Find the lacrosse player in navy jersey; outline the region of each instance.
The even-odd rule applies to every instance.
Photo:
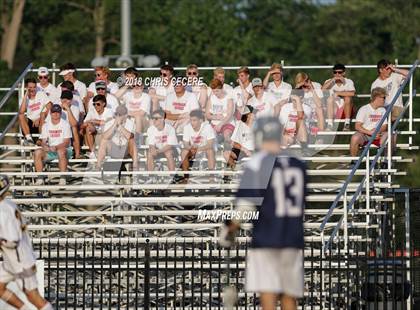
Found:
[[[303,255],[304,237],[303,218],[307,180],[305,164],[296,158],[281,153],[281,139],[283,130],[278,119],[273,117],[265,117],[257,120],[255,127],[255,145],[258,150],[246,164],[235,202],[236,211],[244,211],[259,210],[259,218],[253,222],[251,249],[248,251],[246,277],[246,291],[260,293],[260,300],[263,310],[275,310],[279,298],[283,310],[293,310],[297,308],[297,299],[303,296],[304,285],[303,278]],[[220,242],[222,246],[230,247],[234,240],[235,233],[240,227],[240,221],[230,221],[220,230]]]

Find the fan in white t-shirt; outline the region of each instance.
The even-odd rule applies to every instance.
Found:
[[[282,106],[280,112],[279,119],[284,131],[283,134],[283,138],[282,142],[283,146],[288,146],[298,141],[302,144],[307,143],[308,137],[308,132],[304,121],[305,115],[311,114],[312,109],[308,106],[303,106],[301,99],[299,96],[292,94],[290,97],[290,101]]]
[[[233,101],[229,95],[222,89],[223,85],[221,81],[217,79],[213,79],[210,83],[211,92],[208,98],[206,108],[206,118],[210,123],[215,131],[217,135],[222,135],[224,143],[230,144],[231,140],[231,136],[235,128],[234,109],[235,109]]]
[[[358,111],[356,118],[356,123],[355,125],[356,133],[352,135],[350,145],[350,152],[351,156],[357,156],[360,147],[364,145],[371,137],[378,126],[386,111],[384,106],[386,95],[385,89],[377,87],[373,89],[371,93],[371,102],[361,107]],[[386,118],[373,142],[373,143],[378,146],[382,145],[387,137],[387,120]]]
[[[223,90],[226,92],[227,96],[231,98],[233,101],[235,107],[236,109],[236,102],[235,97],[233,93],[233,87],[230,85],[225,83],[225,71],[222,67],[218,67],[214,69],[213,74],[213,79],[217,79],[222,82],[223,86]],[[209,96],[211,92],[211,88],[209,87],[208,86],[207,95],[208,96]]]
[[[244,109],[243,114],[240,121],[237,122],[232,137],[231,149],[225,149],[223,153],[225,159],[227,163],[227,167],[233,170],[236,166],[237,161],[245,157],[250,157],[255,149],[254,144],[254,140],[252,128],[255,117],[255,110],[252,106],[248,105]],[[223,179],[225,183],[229,182],[232,179],[228,176],[225,176]]]
[[[67,164],[68,160],[72,155],[72,150],[70,146],[70,141],[72,134],[69,122],[64,120],[61,116],[62,110],[61,106],[55,103],[50,110],[51,118],[43,125],[40,138],[42,148],[35,150],[34,155],[34,160],[35,170],[38,172],[42,172],[43,168],[43,161],[48,161],[58,159],[59,163],[59,168],[61,172],[67,171]],[[65,178],[60,178],[60,185],[65,184]]]
[[[373,82],[371,86],[371,90],[377,87],[380,87],[385,89],[387,93],[385,101],[385,106],[387,106],[391,103],[397,92],[400,86],[408,75],[409,71],[404,69],[397,68],[388,61],[389,60],[381,59],[377,64],[378,75],[377,79]],[[402,94],[397,99],[393,107],[391,117],[393,121],[397,118],[402,111],[403,106]]]
[[[186,86],[186,90],[193,93],[196,97],[201,109],[205,110],[207,99],[207,85],[203,82],[201,77],[199,77],[199,73],[198,66],[194,64],[191,64],[187,66],[186,71],[186,80],[187,84]]]
[[[113,118],[114,114],[112,110],[106,107],[106,97],[102,95],[96,95],[93,99],[94,104],[94,108],[89,111],[81,127],[82,132],[84,132],[85,138],[90,151],[89,158],[93,159],[96,158],[94,151],[95,151],[95,137],[96,139],[96,143],[100,144],[101,137],[105,123]]]
[[[111,110],[115,113],[117,106],[118,108],[119,103],[117,98],[114,94],[108,93],[107,92],[105,83],[102,81],[97,81],[96,83],[95,81],[96,92],[98,95],[102,95],[106,97],[107,102],[106,107]],[[93,98],[91,98],[88,103],[88,107],[87,108],[89,112],[93,107]]]
[[[309,77],[306,73],[300,72],[295,76],[295,88],[303,91],[303,96],[302,103],[305,114],[305,118],[306,126],[308,130],[311,135],[311,137],[315,138],[318,132],[324,130],[324,114],[322,106],[322,102],[323,94],[320,83],[315,82],[311,81]],[[310,108],[305,108],[306,105]],[[307,114],[310,110],[310,114]]]
[[[343,130],[346,131],[350,130],[350,119],[354,116],[355,112],[352,100],[355,94],[355,89],[353,81],[345,77],[346,71],[344,64],[335,64],[333,68],[333,77],[325,81],[322,90],[330,92],[327,101],[327,130],[333,130],[333,119],[345,119]]]
[[[270,69],[267,73],[263,81],[263,85],[267,92],[274,96],[277,102],[286,103],[290,95],[292,90],[292,86],[290,84],[283,81],[283,70],[281,64],[273,63]],[[273,81],[269,82],[271,76]]]
[[[85,98],[83,98],[86,107],[90,99],[97,95],[96,82],[101,81],[105,82],[106,88],[106,93],[113,94],[117,92],[119,88],[118,84],[110,81],[111,72],[108,67],[98,66],[100,67],[95,67],[95,81],[91,82],[88,87],[87,92],[87,94]]]
[[[190,123],[185,126],[183,132],[183,147],[181,153],[181,158],[182,162],[181,166],[183,171],[188,171],[198,155],[204,155],[207,159],[209,170],[214,170],[215,166],[215,152],[214,148],[215,144],[215,133],[211,125],[204,119],[204,115],[202,111],[197,109],[190,112]],[[190,175],[184,173],[184,177],[176,176],[174,181],[177,183],[187,183]]]
[[[272,116],[277,116],[279,112],[279,105],[278,107],[279,102],[272,94],[264,90],[263,85],[263,81],[259,78],[254,78],[252,81],[253,90],[255,95],[249,99],[247,104],[252,106],[256,112],[256,118]]]
[[[57,89],[59,95],[57,99],[54,103],[59,103],[60,99],[60,97],[63,91],[71,91],[73,95],[73,97],[71,105],[75,107],[79,110],[79,115],[74,115],[78,121],[78,122],[82,121],[84,117],[86,114],[86,110],[84,106],[83,101],[80,97],[75,90],[74,85],[71,81],[63,81]]]
[[[237,115],[241,115],[245,106],[250,98],[254,95],[253,87],[249,79],[250,77],[250,72],[248,67],[240,67],[237,72],[237,77],[238,77],[237,81],[239,85],[233,89],[233,99],[236,106],[237,111],[238,111]]]
[[[175,148],[178,144],[175,129],[169,124],[165,122],[165,112],[160,109],[152,112],[152,125],[148,128],[147,133],[147,139],[146,143],[149,148],[147,154],[147,169],[150,171],[154,170],[154,163],[155,159],[159,157],[163,157],[167,159],[168,168],[171,172],[175,170],[175,156],[176,152]]]
[[[42,123],[47,113],[47,106],[51,105],[51,101],[45,93],[41,91],[37,91],[37,87],[36,80],[32,78],[27,78],[25,82],[26,91],[23,98],[19,108],[19,124],[25,139],[25,144],[35,144],[31,134],[39,134],[42,127]]]
[[[181,133],[184,127],[189,121],[189,113],[194,110],[199,108],[199,104],[196,97],[193,93],[186,91],[184,83],[178,78],[175,85],[175,92],[169,94],[166,98],[163,108],[166,114],[166,122],[173,126],[177,133]]]
[[[76,68],[74,64],[70,63],[67,63],[60,67],[60,71],[59,75],[62,76],[63,80],[66,81],[70,81],[74,85],[74,89],[73,93],[81,98],[82,102],[87,95],[87,89],[86,84],[76,79]],[[57,86],[60,87],[60,84]]]
[[[145,86],[149,86],[148,93],[150,95],[152,102],[152,106],[151,111],[159,110],[164,108],[166,98],[169,94],[174,92],[173,78],[174,68],[170,65],[164,65],[160,67],[160,77],[155,78],[151,81],[150,85]]]
[[[126,158],[128,154],[133,161],[133,171],[137,171],[139,167],[138,158],[138,154],[134,139],[135,127],[134,119],[128,116],[128,111],[125,105],[120,105],[116,110],[114,119],[109,120],[105,123],[104,130],[98,151],[97,162],[97,168],[100,169],[107,153],[111,158],[120,159]]]
[[[57,92],[58,92],[57,88],[52,84],[49,81],[49,73],[47,68],[45,67],[40,67],[38,70],[38,78],[39,82],[37,84],[37,91],[43,92],[47,95],[51,102],[54,102],[55,100],[58,96]]]

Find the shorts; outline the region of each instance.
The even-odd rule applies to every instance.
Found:
[[[237,159],[236,160],[238,161],[243,159],[244,158],[248,157],[245,153],[240,150],[242,149],[236,148],[232,148],[231,151],[232,152],[236,155]]]
[[[40,128],[35,126],[34,127],[34,122],[30,119],[28,119],[28,123],[29,129],[31,135],[34,134],[39,134],[40,132]]]
[[[127,157],[128,155],[128,143],[124,145],[118,145],[111,141],[109,143],[108,154],[111,158],[118,159],[123,159]]]
[[[217,126],[213,124],[211,124],[211,125],[213,129],[214,129],[217,134],[220,134],[225,132],[226,131],[231,131],[233,134],[233,132],[235,128],[235,126],[229,123],[227,124],[222,125],[221,129],[218,131],[216,131],[215,127]]]
[[[387,132],[384,132],[380,137],[376,137],[372,144],[377,145],[375,146],[380,147],[381,145],[381,140],[383,141],[385,140],[387,136]],[[371,137],[372,136],[366,135],[358,132],[354,134],[357,135],[362,139],[363,143],[363,145],[366,145]]]
[[[341,120],[345,119],[344,110],[344,105],[342,106],[337,108],[335,115],[335,119],[339,119]],[[355,116],[356,115],[354,106],[352,106],[352,110],[351,113],[350,118],[354,118]]]
[[[34,265],[33,269],[34,267],[34,274],[28,277],[23,278],[19,277],[16,275],[11,273],[4,269],[2,264],[0,264],[0,283],[9,283],[17,280],[21,281],[23,288],[23,290],[30,291],[31,291],[38,288],[38,283],[36,273],[36,269]]]
[[[289,248],[282,249],[260,248],[256,248],[248,250],[246,273],[246,291],[251,292],[268,293],[285,294],[289,296],[299,298],[303,296],[304,288],[303,252],[299,249]]]
[[[52,161],[58,159],[58,153],[56,152],[48,151],[47,154],[45,161],[47,162]],[[72,147],[68,147],[66,150],[66,155],[67,159],[68,159],[72,158],[73,154],[73,149]]]

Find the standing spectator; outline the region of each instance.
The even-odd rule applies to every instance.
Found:
[[[185,126],[183,133],[183,148],[181,153],[182,167],[183,171],[188,171],[198,155],[205,155],[208,162],[208,170],[215,170],[215,152],[214,148],[215,144],[215,133],[210,124],[204,120],[204,115],[201,110],[194,110],[190,112],[190,123]],[[174,182],[187,182],[189,177],[187,174],[182,178],[176,178]]]
[[[137,171],[139,167],[138,154],[134,139],[135,127],[134,120],[128,116],[128,109],[123,105],[119,105],[115,113],[115,118],[110,120],[105,123],[103,136],[98,150],[97,164],[97,168],[100,169],[103,161],[107,153],[111,158],[120,159],[124,159],[128,155],[132,158],[133,164],[133,170]]]
[[[41,136],[40,138],[42,142],[41,145],[42,148],[35,150],[34,155],[34,163],[36,172],[42,172],[43,168],[43,161],[50,161],[58,159],[59,163],[59,169],[63,172],[67,171],[67,162],[72,156],[72,149],[70,146],[70,140],[72,136],[69,122],[61,118],[62,109],[60,105],[54,104],[51,109],[51,117],[45,123],[42,128]],[[60,177],[59,185],[65,185],[66,181],[64,177]],[[39,185],[43,184],[43,179],[39,178],[37,181],[38,186]]]
[[[396,68],[394,64],[393,66],[388,60],[382,59],[377,63],[378,76],[377,79],[373,82],[371,86],[371,90],[377,87],[381,87],[385,89],[387,93],[385,103],[385,107],[389,105],[392,101],[396,94],[400,86],[408,75],[409,71],[404,69]],[[397,100],[393,107],[391,117],[394,121],[401,113],[403,109],[403,104],[402,95],[400,95]]]
[[[96,92],[98,95],[102,95],[106,97],[107,103],[106,107],[110,109],[115,113],[117,106],[118,108],[119,103],[117,97],[115,97],[115,95],[111,93],[107,93],[107,90],[106,85],[104,81],[96,81],[95,84],[95,88]],[[88,107],[88,113],[92,108],[93,110],[93,102],[94,104],[93,98],[89,100]]]
[[[38,70],[38,78],[39,82],[37,84],[37,91],[40,91],[45,93],[52,103],[53,103],[58,96],[57,92],[57,88],[52,84],[49,81],[49,73],[47,68],[45,67],[40,67]]]
[[[147,132],[147,144],[149,147],[147,154],[147,169],[150,171],[154,170],[154,162],[157,158],[162,157],[166,158],[168,166],[168,170],[173,171],[175,170],[175,156],[176,152],[175,148],[178,144],[176,135],[175,130],[171,125],[165,122],[165,112],[160,109],[152,112],[152,124],[149,128]]]
[[[37,91],[37,85],[36,80],[32,78],[25,79],[25,84],[26,90],[21,104],[19,108],[19,122],[22,132],[24,136],[24,142],[27,144],[35,144],[31,134],[36,134],[40,133],[40,128],[42,128],[42,124],[44,117],[45,119],[47,105],[51,104],[51,101],[45,93],[41,91]]]
[[[287,101],[291,93],[292,87],[289,83],[283,81],[283,70],[281,64],[273,63],[270,69],[267,73],[263,81],[264,88],[276,98],[277,102],[283,101]],[[271,76],[273,81],[269,82]]]
[[[354,108],[352,100],[355,94],[355,89],[353,81],[345,77],[346,69],[343,64],[335,64],[333,68],[333,77],[325,81],[322,90],[330,90],[330,95],[327,101],[327,128],[332,131],[333,125],[333,119],[345,119],[344,127],[343,130],[346,131],[350,130],[350,120],[354,113]]]
[[[244,110],[240,121],[238,121],[233,132],[231,140],[232,140],[231,150],[224,150],[223,154],[226,161],[229,169],[235,170],[236,162],[246,157],[250,157],[254,149],[254,145],[252,128],[254,123],[255,115],[253,106],[247,105]],[[226,176],[223,178],[224,182],[229,182],[231,179],[231,177]]]
[[[305,113],[306,126],[308,130],[312,137],[316,137],[318,131],[324,130],[324,115],[323,111],[321,98],[323,98],[323,95],[320,84],[312,81],[306,73],[300,72],[295,76],[295,88],[303,91],[303,97],[302,99],[303,109]]]
[[[260,293],[260,301],[263,310],[273,310],[277,308],[277,300],[280,299],[282,309],[297,310],[297,298],[303,297],[304,289],[303,250],[304,246],[304,213],[307,177],[305,164],[298,159],[281,153],[281,137],[282,129],[276,117],[261,118],[256,121],[255,142],[258,151],[247,163],[236,195],[235,206],[237,212],[241,212],[242,216],[227,221],[220,232],[220,245],[231,248],[236,232],[242,223],[237,218],[245,218],[243,212],[259,211],[258,219],[253,221],[252,238],[251,245],[247,255],[246,280],[246,291]]]
[[[274,115],[278,116],[279,111],[278,100],[269,92],[265,91],[263,85],[263,81],[259,78],[255,78],[252,80],[252,84],[254,96],[249,99],[247,104],[252,106],[256,111],[256,118],[267,116],[274,116]]]
[[[87,89],[85,83],[82,82],[76,78],[76,68],[74,64],[70,63],[66,63],[60,67],[60,71],[59,75],[62,76],[64,81],[69,81],[73,83],[74,87],[74,95],[75,95],[79,96],[83,101],[87,94]]]
[[[198,66],[194,64],[191,64],[187,66],[186,71],[186,75],[188,83],[186,90],[191,92],[195,94],[202,110],[204,111],[206,107],[207,95],[207,87],[204,83],[200,81]]]
[[[283,146],[288,146],[298,141],[304,146],[306,146],[308,138],[307,130],[304,119],[305,119],[305,114],[310,115],[312,110],[308,105],[302,106],[302,98],[297,95],[292,93],[290,97],[290,101],[285,104],[281,107],[279,118],[281,124],[283,128],[283,133],[282,142]],[[307,109],[306,114],[304,109]]]
[[[0,250],[2,253],[3,261],[0,267],[0,298],[5,302],[17,309],[24,310],[32,309],[25,305],[23,301],[10,290],[7,287],[10,282],[20,280],[23,284],[22,290],[29,302],[38,309],[43,310],[53,310],[51,304],[41,296],[38,290],[37,272],[36,265],[36,256],[32,246],[30,238],[28,234],[26,221],[22,214],[14,202],[6,198],[10,185],[10,181],[6,175],[0,175]]]
[[[124,72],[126,83],[115,95],[117,98],[121,98],[128,110],[128,116],[135,118],[136,132],[134,139],[138,147],[142,144],[141,141],[142,137],[141,135],[144,129],[147,128],[148,122],[147,116],[150,114],[151,102],[151,98],[148,94],[144,92],[144,86],[139,77],[138,71],[133,67],[128,67]],[[130,86],[126,84],[132,82]]]
[[[223,85],[221,81],[217,79],[213,79],[210,84],[211,92],[207,103],[206,112],[206,117],[209,121],[216,133],[217,134],[222,136],[225,143],[226,144],[230,145],[230,138],[235,128],[234,116],[234,105],[233,101],[223,89]]]
[[[359,109],[356,118],[356,123],[355,125],[356,133],[352,135],[350,145],[350,152],[351,156],[357,156],[360,147],[364,145],[369,140],[386,111],[384,105],[387,93],[384,88],[377,87],[372,90],[370,103],[363,106]],[[373,143],[379,147],[383,144],[387,137],[387,120],[385,120]]]
[[[82,132],[84,132],[86,142],[90,151],[89,158],[92,159],[96,158],[95,153],[95,142],[99,145],[102,138],[103,128],[106,122],[112,120],[114,115],[112,110],[106,107],[107,103],[106,97],[103,95],[96,95],[93,99],[93,104],[94,108],[89,111],[81,127]]]
[[[101,81],[105,82],[106,92],[108,94],[113,94],[117,92],[119,88],[118,84],[110,81],[111,73],[111,72],[108,67],[100,66],[96,67],[95,68],[95,81],[91,82],[87,90],[87,95],[84,99],[84,103],[86,104],[92,98],[96,95],[98,94],[96,88],[96,82]]]
[[[177,133],[181,133],[184,127],[189,121],[189,114],[192,110],[199,109],[199,105],[196,96],[190,92],[185,91],[185,79],[182,77],[178,77],[175,82],[175,93],[169,93],[165,101],[163,108],[165,112],[166,116],[166,121],[174,127]]]
[[[163,109],[166,99],[169,94],[174,93],[174,89],[173,78],[174,70],[172,66],[168,65],[163,65],[160,69],[160,78],[155,79],[154,82],[155,85],[151,85],[149,89],[149,94],[152,99],[152,112],[159,109]]]
[[[241,114],[244,107],[247,103],[250,98],[254,95],[253,87],[249,79],[250,75],[250,71],[249,71],[248,67],[242,67],[237,70],[238,79],[237,80],[238,86],[234,88],[233,93],[234,100],[236,104],[236,110],[237,108],[240,114]]]

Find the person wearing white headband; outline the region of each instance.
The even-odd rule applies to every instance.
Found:
[[[62,76],[64,81],[69,81],[73,83],[75,89],[74,91],[74,95],[78,95],[81,99],[85,98],[87,94],[87,88],[85,84],[77,79],[76,76],[76,68],[74,64],[70,63],[67,63],[60,67],[60,71],[59,75]],[[58,86],[62,85],[60,83]]]

